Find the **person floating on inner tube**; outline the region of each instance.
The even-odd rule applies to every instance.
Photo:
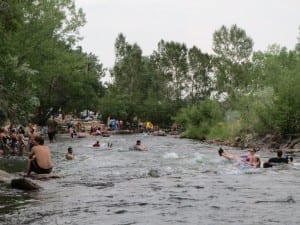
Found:
[[[293,157],[288,158],[288,157],[283,158],[282,156],[283,154],[282,150],[278,150],[277,153],[277,157],[271,158],[267,160],[267,161],[263,163],[263,167],[265,168],[269,168],[275,166],[275,165],[284,164],[289,164],[293,163]]]
[[[243,166],[251,168],[259,168],[261,163],[260,159],[256,154],[256,150],[253,148],[249,150],[247,155],[238,156],[231,153],[220,148],[218,151],[219,155],[225,158],[230,160],[234,163],[233,165],[237,167],[243,167]]]

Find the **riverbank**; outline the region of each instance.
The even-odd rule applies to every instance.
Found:
[[[238,136],[234,138],[225,140],[219,139],[212,139],[208,140],[204,139],[198,140],[205,143],[213,145],[225,146],[242,149],[254,148],[260,151],[272,151],[270,152],[276,151],[280,149],[287,153],[295,153],[300,152],[300,134],[291,134],[284,138],[279,136],[275,134],[268,134],[263,137],[256,137],[252,134],[248,134],[243,137]],[[187,136],[183,138],[188,138]]]

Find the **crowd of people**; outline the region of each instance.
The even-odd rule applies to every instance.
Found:
[[[0,155],[6,155],[10,154],[13,155],[18,155],[22,156],[24,152],[26,145],[25,136],[25,132],[24,128],[21,126],[18,128],[14,128],[8,127],[0,128]]]
[[[28,151],[27,175],[29,177],[32,171],[39,174],[47,174],[52,172],[53,164],[52,162],[50,149],[44,145],[44,137],[42,136],[44,132],[42,130],[42,135],[37,132],[37,126],[30,124],[25,128],[22,126],[15,128],[11,126],[7,126],[0,129],[0,155],[5,155],[7,154],[23,156],[26,148]],[[218,151],[219,155],[231,161],[234,167],[243,168],[261,168],[259,167],[268,168],[280,164],[293,164],[293,157],[283,157],[282,149],[277,151],[277,157],[274,157],[262,162],[255,148],[250,149],[246,155],[237,155],[233,154],[227,150],[220,148]],[[148,147],[142,144],[141,140],[137,140],[131,149],[138,151],[148,151]],[[71,145],[67,150],[65,157],[67,160],[71,160],[75,159],[74,153]],[[49,142],[53,142],[55,136],[55,132],[52,127],[49,127],[46,133],[48,134]],[[96,128],[92,126],[90,135],[95,135],[99,131],[100,135],[103,131],[104,127]],[[102,146],[98,140],[91,146],[96,147]],[[107,147],[112,149],[112,143],[108,142]],[[71,130],[71,137],[76,132]]]

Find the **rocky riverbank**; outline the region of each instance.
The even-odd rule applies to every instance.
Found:
[[[280,149],[287,153],[293,153],[300,152],[300,140],[299,135],[295,134],[284,138],[279,136],[280,135],[267,134],[265,137],[261,138],[256,138],[252,135],[247,135],[243,138],[239,137],[236,137],[232,140],[218,140],[220,139],[206,141],[207,143],[217,145],[221,145],[240,148],[242,149],[249,148],[255,148],[262,151],[262,150],[269,151],[276,151]]]

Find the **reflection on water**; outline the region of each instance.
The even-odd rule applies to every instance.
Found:
[[[60,174],[64,178],[47,181],[43,181],[38,184],[44,188],[40,192],[30,193],[12,190],[1,185],[0,191],[0,220],[1,224],[129,224],[234,224],[238,225],[243,224],[299,224],[300,216],[298,212],[300,208],[299,171],[299,165],[294,167],[250,170],[240,170],[233,168],[229,162],[218,156],[217,152],[218,146],[208,146],[197,141],[167,137],[156,137],[140,135],[114,136],[106,138],[91,137],[79,139],[71,139],[61,136],[57,142],[49,145],[52,151],[55,166],[54,173]],[[143,143],[151,149],[147,152],[128,151],[137,139],[141,139]],[[72,146],[75,154],[75,160],[67,161],[64,157],[68,146]],[[97,139],[103,144],[99,149],[90,147]],[[267,158],[272,155],[268,153],[261,153],[261,158]],[[107,142],[113,142],[113,148],[107,148]],[[299,161],[295,155],[295,162]]]

